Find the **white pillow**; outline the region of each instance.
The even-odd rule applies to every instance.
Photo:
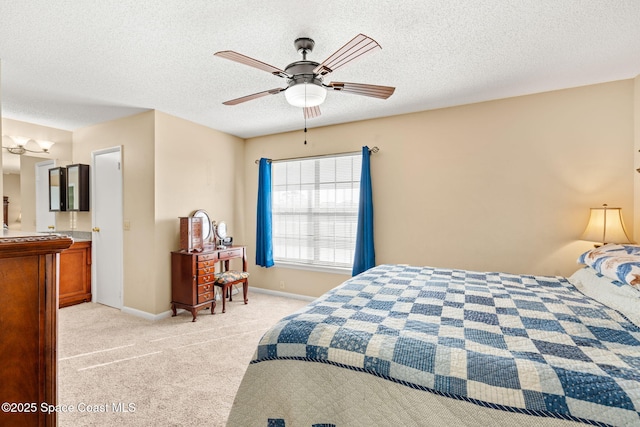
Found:
[[[635,288],[617,280],[613,280],[599,273],[592,268],[588,266],[577,271],[567,279],[584,294],[620,312],[636,325],[640,327],[640,293]]]

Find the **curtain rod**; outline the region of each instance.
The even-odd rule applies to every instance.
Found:
[[[283,161],[303,159],[313,159],[325,157],[344,155],[357,154],[361,153],[361,151],[355,151],[353,152],[346,152],[330,154],[314,156],[305,156],[285,158],[279,159],[275,159],[275,161]],[[380,149],[376,146],[369,149],[369,153],[377,153]],[[255,164],[259,164],[260,159],[255,160]],[[274,159],[267,159],[267,162],[271,163]]]

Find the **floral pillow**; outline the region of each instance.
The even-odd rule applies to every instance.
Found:
[[[583,253],[578,259],[578,262],[590,266],[599,273],[613,280],[617,280],[630,285],[640,291],[640,246],[629,245],[608,244]]]

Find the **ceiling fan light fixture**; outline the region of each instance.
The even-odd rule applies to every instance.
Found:
[[[300,83],[288,87],[285,91],[285,96],[289,104],[301,108],[318,106],[325,101],[327,92],[325,88],[316,84]]]

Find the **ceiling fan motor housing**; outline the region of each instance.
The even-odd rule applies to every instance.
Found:
[[[299,61],[289,64],[285,69],[286,73],[291,76],[289,79],[289,86],[293,81],[293,84],[306,82],[309,83],[322,84],[322,76],[314,74],[313,71],[319,64],[317,62],[302,60],[304,61]]]
[[[326,90],[323,86],[322,81],[322,76],[314,74],[313,71],[319,64],[316,62],[304,60],[291,63],[285,68],[285,72],[291,76],[288,80],[288,87],[284,94],[288,102],[292,105],[300,107],[311,107],[319,105],[323,103],[326,97]]]

